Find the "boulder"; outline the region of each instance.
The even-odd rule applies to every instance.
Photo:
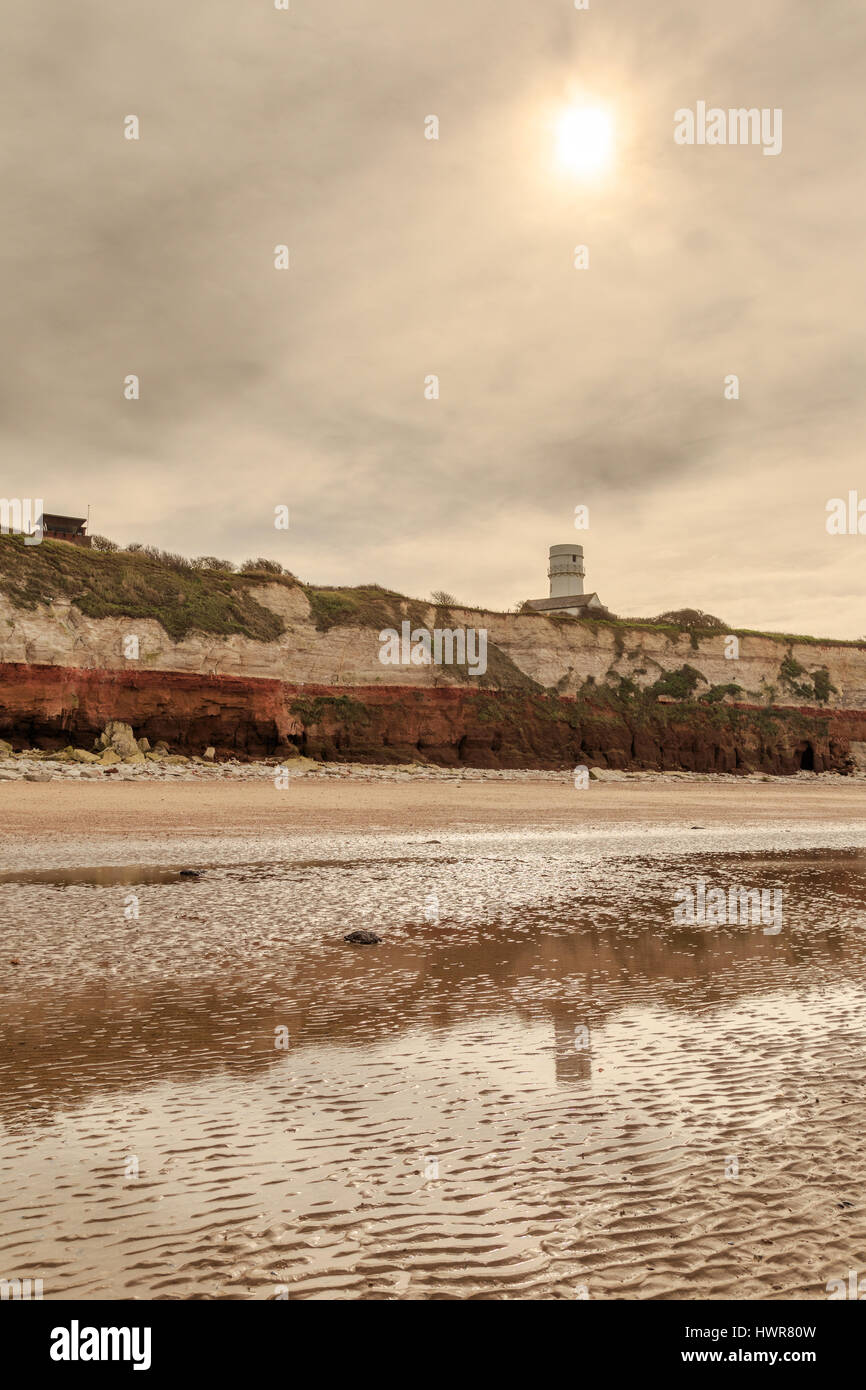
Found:
[[[122,760],[140,753],[132,728],[129,724],[116,720],[110,720],[96,742],[97,751],[112,749]]]
[[[212,761],[215,759],[215,748],[212,746],[208,746],[205,750],[203,756],[205,760]]]
[[[5,758],[11,756],[13,751],[11,744],[5,740],[0,739],[0,757]]]
[[[381,939],[375,932],[368,930],[356,930],[344,936],[344,941],[354,944],[380,944]]]
[[[99,755],[87,751],[83,749],[72,749],[69,754],[69,760],[78,763],[96,763],[100,761]]]
[[[151,751],[151,746],[149,741],[145,736],[137,740],[137,744],[140,751],[145,755]]]
[[[113,765],[121,762],[121,756],[112,748],[106,748],[99,757],[100,762],[105,765]]]

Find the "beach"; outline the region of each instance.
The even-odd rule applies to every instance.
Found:
[[[652,781],[630,779],[575,789],[571,774],[522,774],[521,780],[487,774],[418,780],[415,774],[389,769],[386,780],[373,780],[370,769],[353,776],[345,768],[314,778],[291,778],[283,791],[274,786],[275,768],[262,765],[242,781],[200,781],[191,776],[169,784],[144,778],[122,782],[49,782],[24,785],[0,782],[0,831],[10,835],[61,834],[83,816],[91,833],[101,835],[120,830],[271,830],[292,833],[306,829],[334,830],[446,828],[526,825],[587,827],[636,823],[665,826],[693,824],[695,819],[718,826],[866,822],[866,781],[829,775],[804,779],[718,779],[662,776]]]
[[[569,777],[447,778],[342,773],[300,778],[278,792],[270,771],[240,780],[0,783],[0,1006],[0,1264],[6,1277],[42,1279],[45,1298],[398,1299],[820,1299],[863,1258],[866,1166],[857,1098],[866,1079],[866,797],[862,783],[833,777],[742,783],[681,778],[574,785]],[[677,920],[675,901],[713,887],[781,895],[781,919]],[[375,932],[380,944],[354,947],[343,938],[357,928]]]

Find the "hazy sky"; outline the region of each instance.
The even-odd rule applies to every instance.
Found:
[[[421,597],[443,587],[466,601],[500,607],[547,594],[546,547],[575,538],[585,545],[588,587],[622,615],[697,605],[740,625],[850,636],[865,634],[864,537],[826,534],[825,502],[866,486],[863,88],[866,10],[860,0],[591,0],[588,12],[564,0],[293,0],[287,14],[267,0],[32,1],[10,9],[0,65],[3,162],[2,494],[43,497],[48,510],[92,513],[92,531],[196,554],[270,555],[313,582],[381,583]],[[770,158],[757,146],[676,146],[673,111],[707,104],[783,109],[783,152]],[[615,159],[601,177],[579,177],[556,160],[558,118],[582,102],[609,110],[616,128]],[[291,530],[274,531],[273,508],[291,507]],[[139,374],[141,400],[124,400],[124,377]],[[274,246],[290,246],[290,270],[274,270]],[[575,505],[590,507],[590,529],[574,532]],[[727,374],[740,376],[740,400],[723,398]],[[126,115],[140,117],[140,140],[123,138]],[[589,246],[590,268],[574,270],[575,245]],[[440,377],[439,400],[423,397],[428,374]],[[426,116],[439,117],[439,141],[424,139]]]

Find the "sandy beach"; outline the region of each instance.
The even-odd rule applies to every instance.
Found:
[[[156,828],[165,832],[255,830],[291,833],[312,830],[394,830],[538,826],[585,828],[623,824],[741,826],[782,822],[794,824],[866,822],[866,782],[843,778],[777,779],[771,782],[697,781],[680,778],[648,782],[596,783],[577,791],[567,773],[560,780],[379,782],[344,777],[324,780],[293,779],[285,790],[277,791],[270,776],[240,783],[181,781],[168,785],[160,782],[0,784],[0,832],[13,835],[60,834],[83,821],[92,835]]]
[[[0,1165],[0,1262],[8,1277],[42,1278],[46,1298],[563,1299],[827,1298],[827,1283],[858,1267],[866,1241],[865,1164],[857,1096],[866,1082],[866,797],[862,783],[815,778],[784,783],[620,782],[576,790],[568,780],[374,781],[346,776],[303,779],[278,792],[270,781],[0,784]],[[683,923],[674,914],[675,899],[697,882],[782,895],[778,930],[754,919]],[[359,927],[379,935],[377,946],[352,947],[343,936]]]

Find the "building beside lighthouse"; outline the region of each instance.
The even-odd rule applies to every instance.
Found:
[[[584,594],[584,581],[585,573],[583,547],[574,543],[554,545],[550,547],[548,572],[550,591],[548,599],[528,600],[525,607],[534,612],[590,617],[609,616],[609,612],[595,592]]]

